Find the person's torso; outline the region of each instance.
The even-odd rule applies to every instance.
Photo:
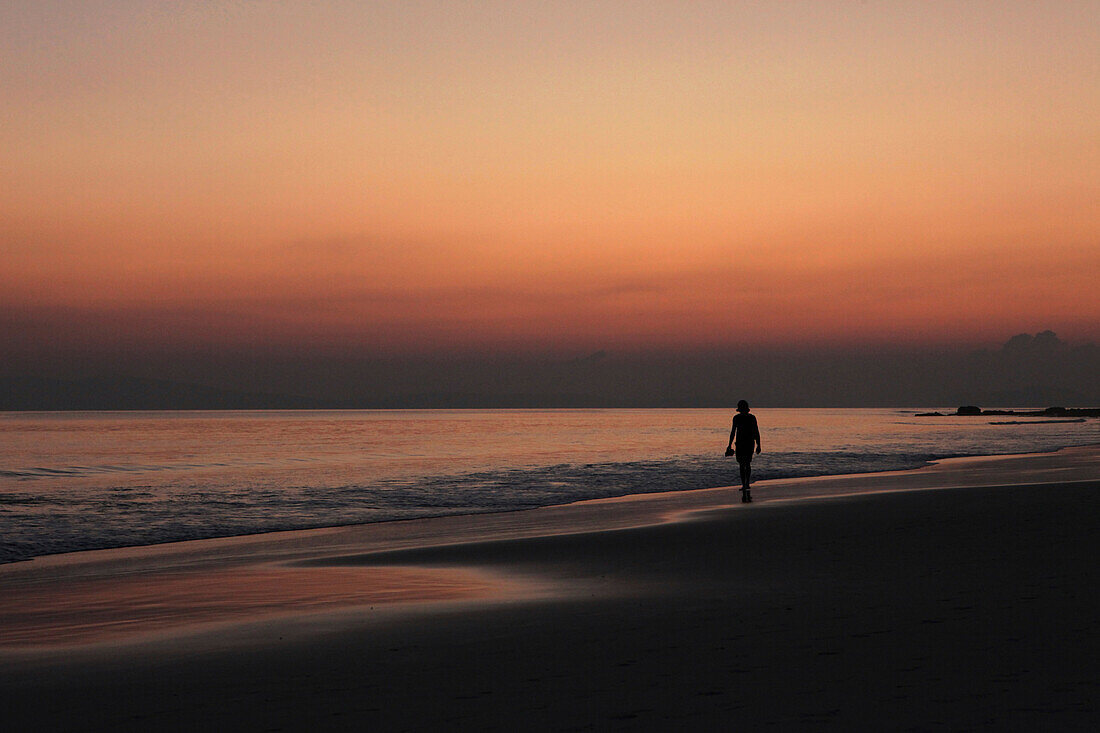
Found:
[[[746,444],[751,444],[755,442],[757,433],[757,422],[755,416],[749,413],[739,413],[733,417],[733,421],[735,428],[735,444],[741,445]]]

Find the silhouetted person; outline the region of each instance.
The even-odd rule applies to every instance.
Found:
[[[742,503],[748,503],[752,501],[750,490],[751,462],[754,452],[758,455],[761,451],[760,433],[756,417],[749,412],[749,405],[744,399],[737,403],[737,413],[734,417],[730,437],[729,445],[726,451],[726,455],[734,454],[739,465],[741,483]]]

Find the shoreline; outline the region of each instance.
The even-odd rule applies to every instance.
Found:
[[[700,491],[717,491],[731,489],[730,485],[714,487],[646,492],[576,500],[559,504],[549,504],[523,508],[490,509],[483,511],[388,519],[366,522],[285,529],[165,541],[150,544],[81,549],[40,555],[0,562],[0,579],[7,567],[89,553],[140,551],[145,549],[192,543],[216,542],[302,533],[326,531],[406,522],[529,512],[552,508],[667,494],[682,494]],[[930,469],[947,462],[1053,455],[1066,451],[1078,449],[1100,448],[1100,442],[1060,447],[1052,451],[950,456],[927,461],[922,465],[910,468],[877,470],[855,473],[776,478],[753,481],[753,487],[786,486],[793,482],[810,482],[899,475]]]
[[[736,507],[737,487],[725,487],[631,494],[516,510],[435,516],[295,530],[288,530],[52,554],[0,566],[0,582],[17,591],[22,583],[37,586],[46,581],[76,584],[71,594],[104,595],[105,589],[82,586],[89,578],[107,582],[122,575],[153,579],[145,583],[161,584],[163,576],[229,573],[256,567],[328,566],[331,558],[341,556],[365,557],[488,541],[519,540],[654,527]],[[940,491],[963,488],[1036,486],[1036,473],[1062,485],[1090,482],[1100,475],[1100,444],[1068,447],[1049,452],[943,458],[914,469],[754,481],[755,499],[752,509],[903,492]],[[440,575],[436,582],[448,589],[434,593],[419,587],[377,603],[415,603],[450,594],[465,595]],[[372,579],[372,589],[358,599],[345,597],[339,605],[350,606],[371,601],[378,579]],[[12,647],[0,624],[0,653]],[[192,596],[203,593],[201,588],[179,591]],[[1016,464],[1029,465],[1021,479]],[[125,640],[125,635],[108,636],[106,641]],[[0,599],[0,623],[4,618],[4,603]],[[1063,464],[1061,469],[1045,468],[1049,464]]]
[[[57,555],[0,569],[0,707],[20,730],[270,730],[424,729],[505,730],[525,721],[535,728],[718,729],[734,723],[756,727],[1096,729],[1100,672],[1095,611],[1100,595],[1096,517],[1100,516],[1100,445],[1039,454],[953,459],[912,471],[796,479],[756,484],[757,503],[743,507],[729,488],[633,495],[506,513],[446,517]]]
[[[719,729],[734,723],[755,727],[1095,729],[1100,676],[1096,516],[1100,516],[1100,445],[1041,454],[959,459],[893,475],[861,474],[758,486],[760,502],[742,507],[729,488],[637,495],[532,510],[185,543],[72,555],[0,576],[0,633],[10,634],[0,654],[0,707],[18,730],[285,730],[411,729],[512,730],[523,720],[532,728]],[[18,625],[24,639],[65,641],[12,648]],[[95,643],[70,643],[106,631]],[[823,497],[840,488],[856,493]]]

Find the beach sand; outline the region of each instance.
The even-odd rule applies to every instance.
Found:
[[[417,520],[53,556],[0,567],[0,723],[9,731],[113,730],[538,730],[795,728],[1093,730],[1098,729],[1100,446],[1039,455],[949,460],[915,471],[757,483],[752,505],[741,505],[733,489],[642,495],[513,513]]]

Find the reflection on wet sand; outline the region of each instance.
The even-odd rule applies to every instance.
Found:
[[[54,584],[38,584],[0,595],[0,647],[41,646],[84,644],[134,637],[165,629],[179,629],[360,606],[474,599],[492,594],[500,586],[485,575],[456,568],[362,567],[314,567],[310,569],[270,566],[165,574],[139,574],[108,579],[70,581]]]

